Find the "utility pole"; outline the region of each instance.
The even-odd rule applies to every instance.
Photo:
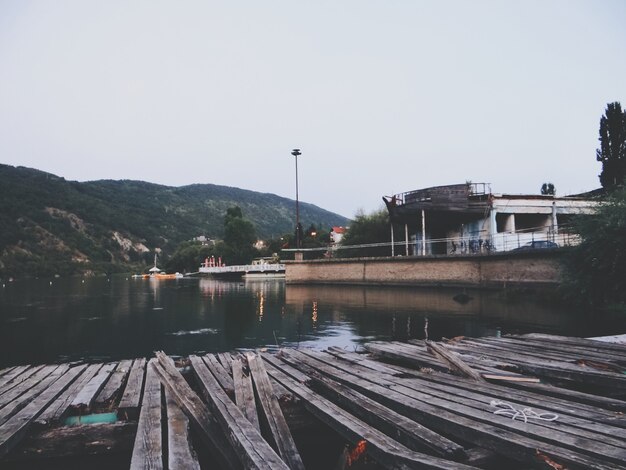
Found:
[[[302,244],[301,236],[302,230],[300,225],[299,210],[298,182],[298,156],[301,155],[300,149],[293,149],[291,153],[295,158],[295,172],[296,194],[296,228],[295,232],[296,240],[296,248],[301,248],[301,242]]]

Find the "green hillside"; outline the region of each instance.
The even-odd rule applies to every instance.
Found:
[[[207,184],[173,187],[128,180],[117,181],[107,180],[88,182],[67,181],[63,178],[33,169],[0,165],[0,277],[43,276],[57,274],[66,275],[76,273],[126,270],[147,263],[156,248],[161,249],[165,258],[172,253],[179,243],[201,235],[211,238],[221,238],[226,209],[235,205],[241,208],[245,217],[253,222],[259,238],[269,238],[293,231],[294,201],[287,198],[230,187]],[[307,203],[300,203],[301,222],[305,228],[312,223],[327,228],[336,225],[346,225],[346,218]]]

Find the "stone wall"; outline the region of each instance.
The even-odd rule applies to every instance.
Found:
[[[533,252],[511,252],[499,254],[464,256],[444,256],[340,259],[286,262],[286,282],[290,284],[306,283],[311,284],[399,285],[423,285],[496,287],[519,286],[545,286],[558,284],[562,279],[561,250],[540,250]]]

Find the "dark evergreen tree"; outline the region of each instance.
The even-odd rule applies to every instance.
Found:
[[[556,189],[553,183],[544,183],[541,188],[541,194],[544,195],[555,195],[556,191]]]
[[[602,162],[602,171],[599,177],[603,188],[607,189],[611,189],[619,185],[623,185],[626,180],[626,115],[622,110],[620,102],[608,103],[604,116],[601,117],[599,133],[600,148],[596,150],[597,161]]]

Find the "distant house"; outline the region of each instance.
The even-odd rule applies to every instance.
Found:
[[[425,188],[388,197],[383,197],[393,224],[404,224],[405,242],[407,254],[434,254],[479,253],[531,248],[548,248],[572,245],[578,242],[569,229],[574,218],[594,212],[597,202],[585,197],[574,196],[558,197],[551,195],[513,195],[492,193],[489,183],[467,183],[462,184]]]
[[[215,244],[215,240],[205,237],[207,236],[202,235],[197,237],[196,237],[192,240],[200,242],[203,246],[214,246]]]
[[[336,244],[340,243],[347,229],[343,227],[339,226],[334,226],[331,231],[330,234],[330,238],[331,244]]]

